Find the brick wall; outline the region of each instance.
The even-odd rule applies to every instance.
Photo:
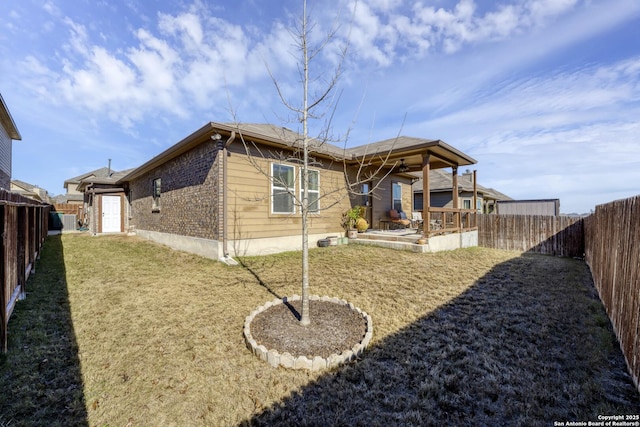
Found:
[[[212,141],[206,141],[189,151],[130,182],[131,218],[131,225],[136,229],[146,230],[215,240],[219,238],[218,228],[220,211],[218,202],[219,172],[217,151]],[[154,213],[152,195],[153,181],[157,178],[161,178],[160,210]]]

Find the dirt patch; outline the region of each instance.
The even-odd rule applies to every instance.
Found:
[[[313,300],[309,301],[310,325],[302,326],[298,320],[301,307],[301,300],[296,300],[282,304],[277,304],[256,315],[251,324],[251,335],[259,345],[263,345],[269,350],[276,350],[281,354],[288,351],[293,357],[306,356],[311,359],[315,356],[326,358],[334,353],[338,354],[351,348],[362,341],[366,332],[366,322],[363,316],[348,306],[331,302]]]

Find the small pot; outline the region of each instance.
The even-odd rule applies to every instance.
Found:
[[[349,240],[350,239],[356,239],[358,234],[358,230],[356,229],[351,229],[347,232]]]

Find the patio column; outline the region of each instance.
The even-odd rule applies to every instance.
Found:
[[[460,226],[460,218],[459,205],[458,182],[458,172],[457,174],[458,166],[452,166],[452,195],[453,209],[456,210],[453,214],[453,219],[454,223],[453,225],[454,229],[458,229]]]
[[[459,199],[458,192],[458,177],[457,170],[458,170],[457,166],[452,166],[452,199],[453,203],[452,207],[457,210],[459,206],[458,200]]]
[[[473,207],[474,211],[473,216],[473,227],[477,227],[478,224],[477,219],[478,212],[477,203],[477,171],[473,169]]]
[[[423,237],[428,238],[430,234],[431,228],[430,215],[430,153],[428,152],[423,155],[422,171],[423,175],[423,210],[422,214],[423,220]]]

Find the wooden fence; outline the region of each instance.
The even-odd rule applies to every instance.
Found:
[[[585,249],[586,261],[590,267],[595,285],[615,330],[631,374],[636,385],[640,390],[640,214],[640,196],[597,206],[594,214],[585,219],[584,225],[585,233]]]
[[[53,205],[52,211],[59,213],[73,215],[75,214],[78,220],[84,220],[84,208],[82,204],[73,204],[69,203],[59,204],[57,203]]]
[[[26,282],[30,274],[35,273],[35,262],[48,232],[48,218],[50,206],[22,196],[2,190],[0,190],[0,234],[2,238],[0,246],[0,349],[3,353],[7,351],[7,326],[17,300],[22,299],[26,296]]]
[[[486,214],[478,216],[478,246],[501,249],[572,257],[583,257],[584,251],[583,219],[578,217],[530,215],[505,215]]]

